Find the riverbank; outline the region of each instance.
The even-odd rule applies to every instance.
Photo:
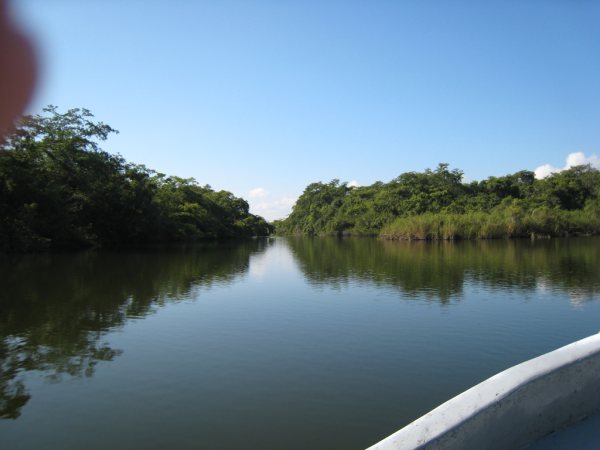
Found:
[[[387,183],[377,182],[369,186],[351,186],[333,179],[330,183],[319,182],[310,184],[296,202],[290,215],[273,223],[277,234],[297,235],[355,235],[374,234],[389,239],[464,239],[518,237],[542,237],[600,234],[600,171],[590,166],[578,166],[538,179],[532,171],[521,171],[501,177],[490,177],[481,181],[463,182],[462,170],[448,168],[448,164],[441,164],[434,170],[404,173]]]
[[[193,179],[166,175],[102,150],[99,144],[117,131],[102,122],[94,122],[92,113],[85,109],[72,109],[60,114],[55,107],[44,108],[44,115],[24,116],[13,133],[0,143],[0,252],[13,253],[170,243],[191,242],[207,239],[242,238],[269,235],[273,229],[265,219],[250,212],[248,202],[228,191],[216,190]]]
[[[401,240],[441,240],[464,239],[526,238],[539,238],[600,235],[600,217],[591,210],[578,210],[574,211],[554,210],[546,208],[539,208],[531,211],[519,210],[490,212],[476,212],[461,214],[434,214],[430,213],[416,216],[398,218],[381,229],[380,237],[384,239]]]

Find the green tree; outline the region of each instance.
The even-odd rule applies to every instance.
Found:
[[[277,232],[284,234],[381,234],[391,238],[448,239],[486,237],[555,236],[569,234],[600,234],[600,172],[589,166],[580,166],[553,175],[543,180],[536,180],[533,172],[524,170],[501,177],[490,177],[479,182],[462,183],[463,173],[442,163],[434,170],[403,173],[388,183],[377,182],[370,186],[351,189],[335,180],[329,183],[311,183],[298,200],[289,217],[276,223]]]
[[[249,213],[247,202],[226,191],[215,192],[208,186],[201,186],[194,180],[158,174],[142,165],[128,163],[119,155],[113,155],[100,149],[100,143],[117,130],[101,122],[94,122],[92,113],[85,109],[72,109],[62,114],[54,106],[44,109],[45,115],[24,116],[17,128],[0,146],[0,251],[19,251],[46,248],[115,245],[149,242],[163,242],[211,237],[243,237],[268,234],[271,227],[261,218]]]

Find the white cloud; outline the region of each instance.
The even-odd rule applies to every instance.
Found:
[[[560,171],[561,170],[554,167],[549,164],[544,164],[544,165],[537,167],[534,172],[535,174],[535,178],[540,179],[546,178],[547,177],[553,173]]]
[[[268,221],[272,221],[278,219],[282,219],[288,216],[291,212],[293,206],[297,200],[297,196],[281,195],[274,194],[263,187],[257,187],[248,191],[248,201],[251,213],[259,215],[263,217]]]
[[[357,180],[353,180],[349,182],[347,186],[350,187],[359,187],[361,186],[359,182]]]
[[[588,157],[582,152],[577,152],[569,154],[566,160],[567,165],[566,168],[568,168],[579,165],[591,164],[595,168],[600,168],[600,158],[594,154]]]
[[[295,203],[297,199],[296,197],[289,197],[285,196],[269,201],[262,201],[253,205],[251,203],[251,209],[253,213],[263,216],[266,220],[270,221],[284,218],[291,213],[292,207]]]
[[[268,191],[260,186],[249,191],[249,198],[263,198],[269,195]]]
[[[594,154],[588,157],[582,152],[575,152],[569,154],[566,159],[564,168],[560,169],[548,164],[542,165],[536,168],[534,172],[537,179],[542,179],[553,173],[568,169],[575,166],[589,164],[596,169],[600,169],[600,158]]]

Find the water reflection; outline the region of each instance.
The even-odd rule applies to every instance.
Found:
[[[502,299],[505,292],[564,294],[576,305],[582,305],[600,294],[600,239],[580,239],[537,241],[501,241],[418,243],[387,242],[374,239],[301,239],[281,240],[279,245],[270,247],[270,241],[215,243],[193,248],[159,249],[132,252],[94,252],[75,254],[1,257],[0,262],[2,285],[0,292],[0,418],[17,418],[30,397],[24,375],[29,371],[38,371],[54,381],[64,377],[92,377],[99,362],[116,359],[121,351],[105,342],[106,332],[125,325],[131,318],[143,318],[167,303],[203,297],[198,290],[231,283],[249,272],[252,257],[252,273],[244,279],[268,280],[253,293],[266,301],[254,303],[258,310],[247,323],[230,336],[234,343],[238,332],[244,336],[244,353],[248,336],[255,337],[253,330],[279,330],[281,343],[290,338],[301,350],[302,358],[311,358],[306,349],[322,348],[309,339],[318,329],[329,330],[333,317],[341,317],[340,333],[326,334],[325,342],[341,344],[334,354],[343,355],[356,330],[346,336],[343,331],[357,310],[344,310],[342,315],[327,316],[328,308],[337,308],[333,302],[317,314],[311,312],[311,302],[290,302],[292,309],[287,310],[277,276],[282,276],[285,284],[295,282],[296,270],[286,263],[293,259],[310,286],[340,287],[356,282],[375,287],[393,288],[404,297],[417,297],[444,304],[467,296],[469,287],[480,287]],[[318,291],[298,282],[294,295],[311,300],[318,298]],[[382,321],[381,310],[366,302],[352,306],[366,314],[373,314],[373,321]],[[365,355],[384,352],[392,338],[388,336],[379,342],[375,338]],[[409,335],[403,335],[404,355],[422,350]],[[409,311],[430,327],[439,317],[415,310]],[[454,322],[440,322],[457,331],[455,336],[462,336],[466,325],[456,318]],[[265,362],[276,352],[265,337]],[[281,331],[284,322],[289,325],[290,336]],[[296,370],[310,370],[299,362]],[[261,325],[261,314],[271,318]],[[361,342],[375,333],[368,332]],[[279,271],[271,272],[275,263]],[[463,340],[454,345],[467,345]]]
[[[216,283],[228,283],[248,271],[250,255],[264,251],[268,241],[254,240],[245,242],[209,243],[188,248],[148,249],[144,251],[107,253],[91,252],[81,254],[8,256],[0,258],[0,272],[2,276],[2,289],[0,293],[0,418],[17,418],[30,397],[22,378],[23,372],[36,370],[41,371],[51,380],[57,380],[64,376],[91,377],[98,362],[112,360],[122,352],[102,341],[107,331],[123,325],[129,318],[145,316],[165,303],[187,298],[199,287],[209,287]]]
[[[322,239],[289,238],[288,243],[309,284],[337,287],[355,280],[396,287],[406,296],[420,296],[446,304],[452,297],[460,298],[467,283],[478,283],[492,290],[531,292],[541,289],[565,291],[577,305],[594,298],[600,291],[600,239],[592,238],[558,239],[537,241],[521,240],[508,240],[449,242],[395,242],[372,239]]]

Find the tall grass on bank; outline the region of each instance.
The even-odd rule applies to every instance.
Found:
[[[544,208],[537,208],[530,211],[507,209],[488,212],[472,212],[461,214],[439,213],[432,213],[398,218],[381,229],[380,236],[385,239],[412,240],[488,239],[499,238],[534,237],[555,237],[559,236],[600,234],[600,214],[591,210],[579,210],[569,211]]]

